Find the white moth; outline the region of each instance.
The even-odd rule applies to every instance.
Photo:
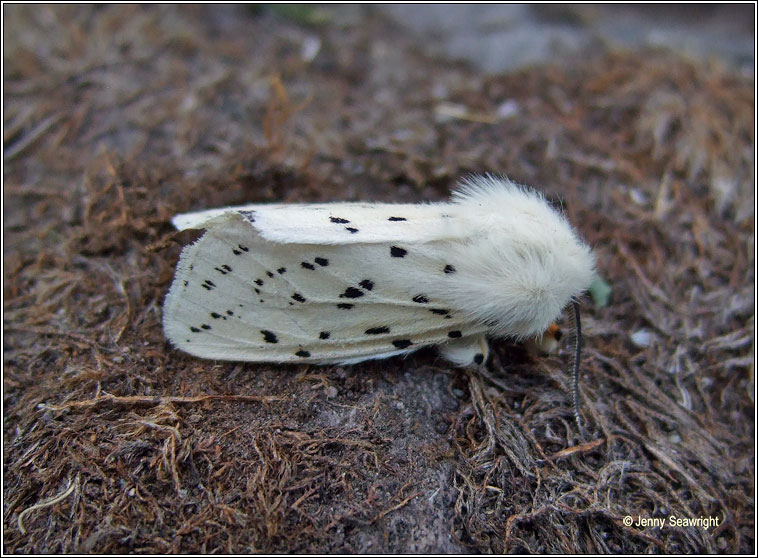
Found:
[[[587,289],[594,277],[595,258],[561,213],[553,209],[540,194],[502,178],[480,175],[463,181],[448,203],[404,204],[356,203],[246,205],[178,215],[171,221],[179,229],[206,229],[204,236],[183,250],[164,307],[164,329],[169,340],[180,349],[199,357],[223,360],[347,364],[408,353],[425,346],[437,345],[443,357],[458,365],[482,364],[488,353],[486,336],[538,340],[566,305]]]

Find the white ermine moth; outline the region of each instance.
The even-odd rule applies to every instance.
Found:
[[[179,229],[205,229],[205,235],[182,251],[175,278],[165,300],[163,322],[167,338],[177,347],[197,357],[224,360],[342,364],[409,353],[424,346],[437,345],[443,357],[458,365],[482,364],[488,353],[486,337],[539,338],[567,305],[588,288],[594,276],[595,258],[562,214],[553,209],[539,193],[508,180],[487,175],[466,178],[448,203],[402,204],[362,203],[262,204],[232,207],[178,215],[171,221]]]

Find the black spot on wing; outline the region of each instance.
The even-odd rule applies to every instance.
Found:
[[[307,358],[311,356],[311,353],[305,350],[300,350],[296,352],[295,355],[302,358]]]
[[[267,276],[271,278],[275,277],[274,276],[274,274],[270,271],[266,271]]]
[[[415,295],[412,300],[417,303],[422,304],[426,304],[430,301],[429,300],[425,295]]]
[[[407,221],[407,219],[403,217],[395,217],[393,216],[388,218],[388,221],[394,222]]]
[[[321,266],[324,267],[328,266],[329,262],[328,259],[321,257],[316,257],[315,260],[316,263]]]
[[[319,338],[323,340],[328,339],[329,339],[330,335],[330,332],[328,331],[323,331],[319,333]]]
[[[300,294],[296,292],[290,297],[294,300],[298,302],[302,303],[306,302],[306,299]]]
[[[482,363],[484,360],[484,355],[480,353],[477,353],[474,358],[474,362],[477,364],[482,364]]]
[[[392,341],[392,345],[397,348],[402,349],[406,348],[414,344],[411,341],[407,339],[399,339],[401,340],[396,340]]]
[[[374,288],[374,284],[371,280],[367,279],[363,279],[359,284],[359,286],[366,290],[370,291]]]
[[[245,219],[251,223],[255,223],[255,212],[251,210],[243,210],[238,213]]]
[[[278,339],[276,335],[272,332],[267,330],[260,330],[260,332],[263,336],[265,342],[268,343],[278,343]]]
[[[204,288],[209,291],[216,287],[216,285],[210,280],[207,279],[200,285]]]
[[[349,231],[352,234],[359,232],[359,229],[352,227],[345,227],[345,230]]]
[[[201,331],[200,329],[193,326],[190,326],[190,330],[195,333],[200,333]]]
[[[443,268],[444,273],[449,274],[456,273],[456,270],[454,266],[449,264]]]
[[[353,308],[355,306],[352,304],[344,303],[340,303],[336,305],[338,309],[346,309],[348,310]]]
[[[404,257],[407,253],[407,250],[404,249],[396,246],[391,246],[390,251],[391,257],[395,257],[400,258]]]
[[[330,217],[330,221],[333,223],[342,224],[350,223],[350,221],[346,219],[338,217]]]
[[[284,274],[286,272],[286,268],[284,267],[282,267],[277,269],[277,273],[282,274]]]
[[[305,268],[303,269],[314,270],[315,268],[316,267],[312,264],[311,264],[308,262],[302,261],[304,262],[301,262],[301,267]]]
[[[454,330],[456,331],[452,331],[448,332],[448,337],[451,338],[461,338],[462,336],[462,332],[458,330]]]
[[[358,298],[364,296],[363,291],[354,287],[348,287],[345,292],[339,295],[340,298]]]
[[[257,279],[253,282],[259,286],[262,286],[264,283],[264,281],[260,279]]]
[[[380,326],[382,327],[377,327],[366,329],[365,334],[369,335],[373,335],[389,333],[390,332],[390,328],[386,326]]]
[[[449,315],[450,310],[444,309],[433,308],[428,310],[434,314],[447,316],[448,315]]]

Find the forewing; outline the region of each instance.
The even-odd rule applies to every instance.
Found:
[[[418,243],[466,237],[472,229],[460,214],[458,204],[443,203],[421,204],[392,204],[332,203],[328,204],[262,204],[223,208],[177,215],[171,222],[180,230],[192,228],[209,228],[218,223],[224,223],[233,214],[241,215],[264,239],[275,242],[293,244],[358,244],[390,242],[401,239],[410,239]]]
[[[465,314],[449,307],[442,299],[424,295],[422,278],[434,273],[444,276],[451,266],[444,261],[444,247],[437,242],[420,247],[416,244],[359,243],[337,244],[271,242],[252,226],[249,218],[237,211],[214,217],[203,237],[182,252],[175,278],[164,305],[164,326],[168,337],[178,347],[196,356],[225,360],[326,363],[356,361],[409,352],[423,346],[443,343],[483,331],[482,326],[471,323]]]

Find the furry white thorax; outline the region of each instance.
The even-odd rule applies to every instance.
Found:
[[[544,197],[535,191],[498,178],[486,176],[471,178],[452,194],[452,201],[460,207],[459,211],[470,218],[477,232],[466,239],[451,244],[450,249],[468,263],[453,279],[455,286],[447,294],[459,308],[467,308],[471,316],[480,322],[492,324],[488,333],[495,336],[512,336],[521,339],[540,335],[570,301],[588,288],[595,275],[595,260],[590,248],[580,240],[566,219],[545,201]]]

